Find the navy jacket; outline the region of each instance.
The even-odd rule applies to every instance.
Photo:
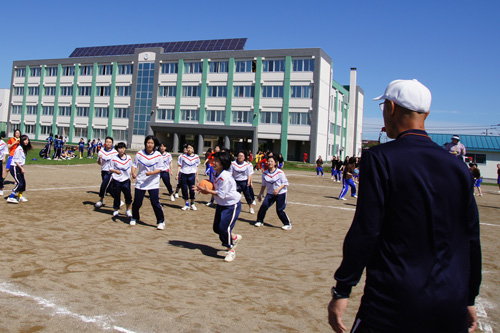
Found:
[[[352,287],[358,283],[366,266],[366,283],[358,315],[369,326],[385,332],[459,332],[467,330],[466,313],[467,305],[473,305],[481,283],[481,251],[479,235],[479,219],[477,207],[473,194],[473,178],[466,165],[433,142],[424,131],[410,130],[400,134],[396,140],[372,148],[364,152],[361,158],[359,196],[355,217],[343,245],[343,261],[335,274],[337,292],[349,295]]]

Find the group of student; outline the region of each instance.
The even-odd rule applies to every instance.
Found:
[[[264,151],[260,151],[256,154],[255,159],[256,170],[265,170],[267,169],[267,165],[268,157],[270,156],[274,156],[274,153],[268,150]],[[284,159],[281,153],[279,153],[275,158],[277,165],[278,169],[283,169],[284,165]],[[250,158],[251,162],[252,158]]]
[[[175,193],[170,183],[170,177],[173,176],[172,157],[164,143],[160,144],[157,138],[150,135],[145,138],[144,149],[138,151],[133,161],[126,153],[126,144],[122,142],[113,147],[114,141],[110,136],[105,139],[104,146],[98,153],[97,163],[101,165],[101,173],[102,181],[99,194],[100,199],[95,205],[96,210],[102,207],[106,192],[113,196],[113,217],[118,217],[121,205],[126,204],[126,216],[130,218],[130,225],[136,225],[140,220],[140,209],[147,191],[157,222],[157,230],[165,229],[165,217],[160,201],[160,178],[167,188],[170,200],[175,201],[180,188],[184,202],[182,211],[197,210],[195,199],[196,192],[211,195],[213,200],[206,205],[216,205],[213,229],[227,250],[225,261],[233,261],[236,255],[235,249],[242,236],[232,232],[241,211],[241,192],[244,196],[249,207],[249,212],[253,215],[255,202],[252,183],[253,167],[249,153],[240,150],[235,159],[228,149],[217,147],[207,152],[205,164],[206,168],[205,173],[214,186],[202,186],[199,181],[198,170],[201,163],[199,156],[195,154],[193,145],[187,143],[177,161],[176,179],[178,183]],[[288,181],[283,171],[278,168],[277,158],[268,153],[266,170],[262,174],[262,185],[257,200],[263,201],[257,216],[256,227],[262,227],[267,210],[275,203],[278,216],[283,224],[282,230],[292,230],[291,222],[285,212]],[[136,180],[133,199],[131,188],[131,179]],[[119,200],[123,192],[125,202]]]
[[[50,133],[48,138],[47,136],[46,140],[47,142],[45,147],[41,154],[41,158],[42,157],[49,160],[53,159],[56,160],[66,159],[63,155],[63,151],[66,140],[62,135],[55,135],[54,137],[53,133]],[[52,144],[54,147],[54,151],[52,157],[51,156],[51,152]],[[64,152],[65,156],[66,152]]]
[[[331,179],[335,182],[342,182],[343,186],[339,195],[338,200],[346,200],[345,197],[348,191],[349,187],[351,188],[351,197],[357,198],[356,190],[356,186],[355,184],[359,182],[359,170],[360,158],[356,157],[351,157],[347,156],[343,162],[340,157],[333,156],[331,162]],[[316,168],[317,178],[318,176],[324,177],[324,173],[323,166],[324,162],[321,155],[320,155],[316,161]]]
[[[10,172],[15,181],[15,185],[7,199],[7,203],[17,204],[20,202],[26,202],[29,200],[23,195],[26,188],[25,171],[24,167],[28,151],[32,148],[30,140],[27,135],[21,135],[20,129],[14,130],[14,136],[8,140],[7,145],[0,136],[0,169],[2,172],[0,180],[0,195],[4,195],[4,182],[7,175]],[[7,156],[6,166],[4,170],[3,164],[5,160]]]

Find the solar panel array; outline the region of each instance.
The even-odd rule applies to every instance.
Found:
[[[141,48],[162,47],[165,53],[193,52],[214,51],[242,50],[248,38],[238,38],[236,39],[222,39],[212,40],[190,41],[152,43],[121,45],[108,46],[88,47],[77,48],[71,53],[70,57],[84,57],[107,56],[132,55],[134,54],[135,49]]]

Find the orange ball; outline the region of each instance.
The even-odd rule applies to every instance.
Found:
[[[214,188],[214,187],[213,183],[208,180],[204,179],[205,180],[201,180],[198,185],[199,186],[203,188],[205,188],[205,187],[209,190],[213,190]]]

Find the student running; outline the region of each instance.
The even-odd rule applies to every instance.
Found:
[[[97,162],[101,167],[101,173],[102,181],[99,194],[100,199],[95,205],[96,209],[100,208],[103,204],[104,198],[108,192],[112,194],[113,193],[112,184],[112,174],[110,171],[111,166],[111,162],[118,153],[113,147],[113,138],[109,137],[106,137],[105,142],[105,148],[100,150],[98,157]]]
[[[5,158],[8,154],[8,149],[7,144],[3,141],[1,137],[0,138],[0,172],[2,173],[0,176],[0,195],[3,195],[4,182],[3,171],[3,165],[5,162]]]
[[[355,165],[356,159],[353,157],[351,157],[348,162],[348,163],[343,172],[343,187],[339,195],[339,200],[346,200],[345,196],[347,193],[349,187],[351,187],[351,196],[355,198],[357,198],[356,191],[356,187],[353,180],[353,174],[355,169]]]
[[[14,130],[14,137],[10,138],[7,143],[7,146],[9,150],[9,155],[7,160],[6,167],[3,178],[5,179],[7,175],[10,171],[10,168],[15,151],[19,146],[20,142],[21,133],[19,129]]]
[[[252,182],[252,176],[254,173],[252,164],[246,161],[246,155],[244,151],[239,151],[237,156],[237,160],[232,162],[230,170],[232,176],[236,182],[238,192],[243,193],[244,196],[249,207],[249,213],[254,215],[254,211],[252,203],[252,198],[250,192],[250,186]]]
[[[316,168],[318,178],[320,173],[321,173],[321,176],[324,177],[323,167],[323,161],[321,155],[320,155],[316,161]]]
[[[178,170],[177,174],[176,179],[181,179],[182,193],[183,198],[185,201],[185,206],[180,209],[186,211],[190,209],[195,211],[198,209],[195,205],[195,192],[193,187],[198,181],[198,167],[200,164],[200,159],[198,155],[194,154],[194,148],[191,144],[187,144],[187,153],[182,155],[178,159]]]
[[[28,135],[22,135],[19,140],[20,143],[15,150],[10,167],[10,172],[14,179],[16,184],[7,200],[8,203],[16,204],[20,202],[25,202],[29,201],[22,195],[26,189],[25,171],[24,167],[26,159],[26,155],[31,148],[31,144]],[[17,198],[15,197],[17,192]]]
[[[167,152],[167,148],[165,143],[161,143],[159,148],[159,152],[161,153],[165,169],[164,171],[161,171],[160,176],[162,180],[168,191],[170,198],[171,201],[175,201],[174,194],[171,184],[170,180],[170,176],[173,176],[172,161],[172,156],[171,154]]]
[[[118,154],[114,156],[111,162],[110,169],[112,176],[112,187],[114,192],[113,213],[113,217],[119,216],[119,210],[121,203],[120,199],[121,193],[123,193],[126,206],[126,213],[127,217],[132,217],[131,208],[132,201],[131,188],[131,183],[130,179],[131,175],[132,161],[131,157],[126,154],[127,145],[123,142],[120,142],[114,147]]]

